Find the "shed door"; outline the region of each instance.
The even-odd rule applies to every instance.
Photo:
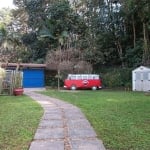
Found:
[[[23,87],[26,88],[33,88],[40,87],[44,87],[44,70],[40,69],[25,69],[23,72]]]
[[[150,91],[150,86],[149,73],[147,72],[137,72],[136,74],[135,87],[136,91]]]

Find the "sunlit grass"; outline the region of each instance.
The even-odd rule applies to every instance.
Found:
[[[26,96],[0,96],[0,150],[27,150],[33,137],[38,125],[43,112],[42,108],[37,103]]]
[[[150,148],[150,96],[145,96],[144,93],[130,92],[123,92],[105,91],[102,90],[98,91],[78,91],[72,92],[60,91],[62,92],[54,91],[48,91],[43,93],[50,96],[59,98],[75,105],[81,108],[81,109],[85,114],[97,133],[98,138],[102,139],[107,149],[112,150],[149,150]]]

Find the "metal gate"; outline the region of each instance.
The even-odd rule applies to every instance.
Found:
[[[6,72],[5,77],[1,80],[0,85],[0,95],[12,95],[13,94],[13,90],[17,81],[16,82],[17,78],[16,79],[17,74],[20,74],[22,76],[24,76],[23,75],[22,71],[10,70],[6,70]],[[22,79],[22,77],[20,78]],[[21,80],[20,82],[22,82]]]

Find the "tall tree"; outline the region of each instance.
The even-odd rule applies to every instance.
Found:
[[[23,46],[21,41],[20,38],[20,34],[15,32],[13,29],[13,25],[12,24],[13,20],[13,16],[11,10],[9,9],[4,9],[0,10],[1,17],[0,18],[0,61],[4,62],[8,62],[9,61],[14,62],[18,60],[20,56],[19,55]]]
[[[14,0],[19,9],[17,15],[18,20],[24,18],[21,23],[22,26],[17,25],[22,31],[25,26],[27,27],[27,32],[22,32],[24,35],[22,39],[28,48],[28,57],[30,53],[30,61],[44,61],[46,55],[48,51],[56,49],[65,52],[64,50],[68,48],[75,48],[80,50],[80,59],[88,61],[93,64],[100,64],[130,66],[134,66],[139,65],[143,62],[145,65],[149,60],[149,24],[150,20],[149,13],[149,8],[150,2],[147,0],[137,1],[139,0],[125,0],[127,1],[119,0],[70,0],[72,1],[64,0],[60,0],[56,1],[52,0]]]

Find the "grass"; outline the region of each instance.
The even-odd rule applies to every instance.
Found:
[[[102,91],[87,91],[71,92],[61,91],[61,92],[49,90],[50,91],[44,92],[44,94],[64,100],[77,106],[81,109],[88,119],[95,130],[99,138],[103,140],[105,147],[110,150],[150,150],[150,97],[146,96],[142,93],[132,92],[105,91],[101,90]]]
[[[42,115],[43,111],[39,104],[38,104],[32,100],[28,97],[23,95],[24,96],[0,96],[0,150],[27,150],[29,147],[30,143],[32,140],[34,136],[36,130],[39,123],[40,118]]]

